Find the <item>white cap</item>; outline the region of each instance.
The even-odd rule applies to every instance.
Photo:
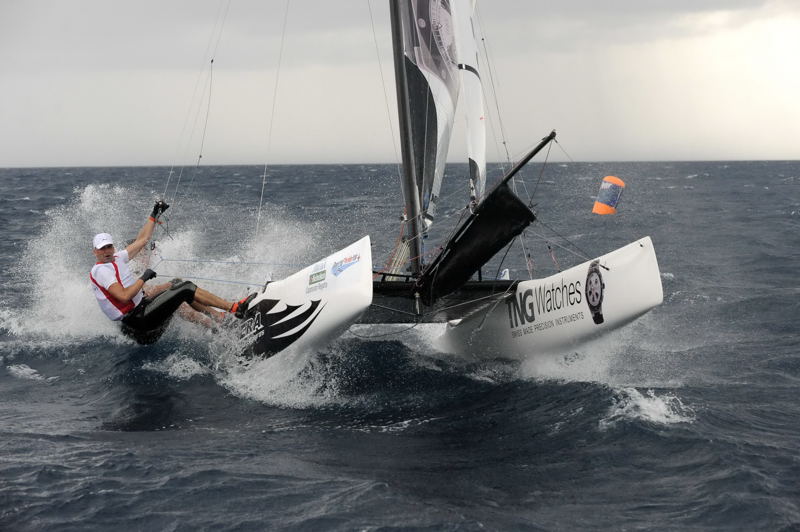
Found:
[[[113,246],[113,240],[111,235],[107,233],[101,233],[94,236],[93,245],[95,249],[99,249],[107,245],[112,244]]]

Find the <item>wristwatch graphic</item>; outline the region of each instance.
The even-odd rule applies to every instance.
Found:
[[[590,311],[591,311],[593,320],[595,324],[602,324],[604,320],[601,310],[604,292],[604,285],[600,271],[599,264],[599,260],[595,260],[590,264],[586,279],[585,294]]]

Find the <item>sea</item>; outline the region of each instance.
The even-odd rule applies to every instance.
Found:
[[[664,303],[625,327],[559,355],[531,352],[526,360],[482,359],[441,352],[436,347],[442,324],[355,326],[324,349],[243,362],[224,333],[176,319],[158,343],[142,347],[125,338],[99,310],[90,288],[91,240],[96,232],[109,232],[121,243],[135,237],[158,198],[172,205],[156,233],[152,259],[159,280],[182,277],[229,299],[242,297],[250,288],[287,275],[368,234],[377,268],[386,260],[399,234],[402,198],[397,165],[296,165],[264,166],[0,168],[0,286],[0,531],[177,530],[800,530],[800,161],[714,161],[710,162],[571,162],[528,165],[516,192],[539,216],[520,241],[484,268],[484,279],[508,267],[512,278],[542,277],[651,235],[661,271]],[[456,225],[468,200],[464,165],[450,165],[440,197],[437,220],[424,244],[431,254]],[[618,176],[627,183],[616,216],[596,216],[590,210],[605,175]],[[490,185],[503,170],[493,164]]]

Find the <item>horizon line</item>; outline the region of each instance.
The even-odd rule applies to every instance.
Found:
[[[545,163],[541,161],[532,161],[527,164],[605,164],[628,163],[720,163],[731,162],[735,163],[752,162],[800,162],[800,158],[792,159],[774,158],[776,159],[632,159],[628,160],[622,159],[572,161],[552,160]],[[98,164],[76,165],[71,164],[63,165],[16,165],[0,166],[1,170],[23,169],[91,168],[188,168],[196,165],[182,165],[145,163],[147,164],[122,164],[104,165]],[[335,166],[388,165],[395,166],[401,164],[396,162],[332,162],[262,163],[225,163],[202,165],[196,168],[223,167],[264,166],[268,167],[275,166]],[[511,163],[499,161],[487,161],[486,165],[502,165]],[[468,162],[447,162],[446,165],[466,165]]]

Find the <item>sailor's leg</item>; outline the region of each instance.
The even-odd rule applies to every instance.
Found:
[[[194,299],[194,294],[197,289],[196,285],[188,281],[183,281],[173,285],[170,289],[156,296],[153,300],[147,307],[142,316],[156,323],[169,319],[182,303],[191,303]]]
[[[225,312],[220,312],[209,306],[201,304],[195,301],[190,304],[192,309],[209,317],[213,319],[214,321],[219,322],[223,320],[225,316]]]
[[[170,283],[165,283],[157,285],[145,285],[143,288],[144,293],[148,298],[152,299],[159,295],[168,289],[173,285]]]
[[[189,303],[182,303],[177,312],[181,318],[191,322],[199,324],[209,328],[213,327],[214,323],[211,317],[207,316],[201,311],[196,308],[196,306],[204,308],[209,308],[195,303],[187,304]]]
[[[141,309],[136,309],[122,320],[123,332],[134,337],[138,343],[153,343],[160,337],[176,310],[184,303],[190,303],[194,298],[195,284],[186,281],[173,285],[170,289],[163,292],[150,301]]]
[[[203,305],[215,307],[229,312],[234,303],[223,299],[215,295],[208,291],[198,287],[195,292],[194,297],[194,301]]]

